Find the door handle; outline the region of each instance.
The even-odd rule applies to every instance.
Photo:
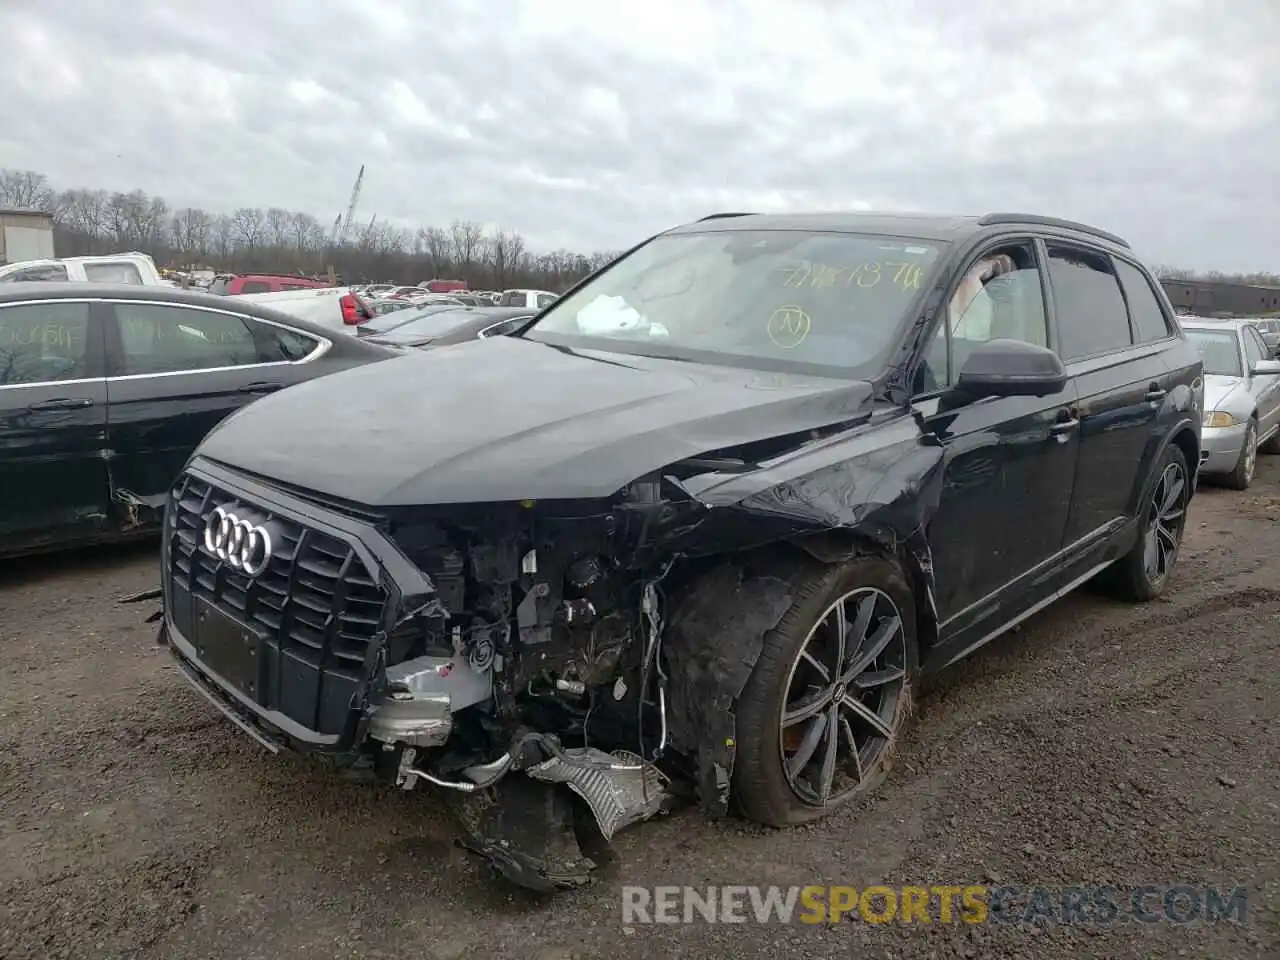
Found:
[[[272,392],[281,389],[283,385],[277,382],[256,382],[246,385],[241,388],[240,392],[245,393],[259,394]]]
[[[1168,392],[1157,383],[1153,381],[1149,386],[1148,390],[1145,396],[1145,401],[1157,401],[1164,398]]]
[[[45,401],[34,403],[28,406],[28,411],[33,412],[78,409],[93,407],[94,401],[89,398],[56,398]]]
[[[1050,427],[1050,434],[1056,436],[1067,434],[1078,427],[1080,423],[1079,414],[1077,408],[1065,408],[1059,411],[1058,418]]]

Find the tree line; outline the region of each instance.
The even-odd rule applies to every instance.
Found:
[[[0,168],[0,209],[39,210],[52,214],[57,255],[73,256],[135,251],[150,254],[157,263],[181,269],[207,265],[220,272],[266,271],[316,276],[332,268],[348,282],[390,282],[412,284],[431,278],[466,280],[473,289],[533,288],[561,292],[617,255],[609,252],[584,254],[562,249],[541,253],[529,250],[519,232],[485,229],[481,224],[466,220],[410,230],[374,220],[356,228],[341,243],[333,240],[334,227],[305,212],[244,207],[221,213],[190,207],[175,209],[162,197],[139,190],[117,192],[83,187],[59,190],[40,172]]]
[[[372,220],[339,243],[333,242],[333,224],[326,225],[311,214],[277,208],[239,208],[227,214],[193,208],[172,209],[165,198],[142,191],[116,192],[89,188],[55,189],[42,172],[0,168],[0,209],[44,210],[53,216],[56,248],[63,257],[134,250],[150,254],[158,263],[177,267],[208,266],[227,272],[268,271],[320,275],[331,267],[348,282],[367,281],[414,283],[433,278],[466,280],[473,289],[537,288],[560,292],[616,256],[615,251],[584,254],[562,249],[543,253],[530,251],[519,233],[504,230],[488,231],[479,223],[465,220],[410,230]],[[1165,266],[1156,269],[1162,279],[1210,280],[1280,286],[1280,272],[1229,273]]]

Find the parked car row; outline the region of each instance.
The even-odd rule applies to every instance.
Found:
[[[1258,452],[1280,454],[1280,360],[1275,359],[1276,348],[1266,342],[1259,320],[1215,320],[1184,316],[1178,319],[1189,341],[1199,352],[1204,363],[1205,397],[1199,477],[1239,490],[1248,489],[1254,477]]]

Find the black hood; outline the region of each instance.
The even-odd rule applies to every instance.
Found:
[[[501,337],[420,352],[313,380],[257,401],[231,417],[205,439],[198,452],[220,462],[301,488],[369,506],[607,497],[637,478],[679,460],[753,441],[786,435],[850,420],[863,411],[872,391],[868,383],[564,348],[525,339]]]

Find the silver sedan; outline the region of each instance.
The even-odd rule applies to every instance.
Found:
[[[1258,450],[1267,453],[1280,453],[1280,360],[1275,360],[1254,323],[1240,320],[1212,320],[1190,317],[1179,318],[1189,340],[1199,349],[1204,361],[1205,396],[1199,476],[1239,490],[1247,489],[1253,480]]]

